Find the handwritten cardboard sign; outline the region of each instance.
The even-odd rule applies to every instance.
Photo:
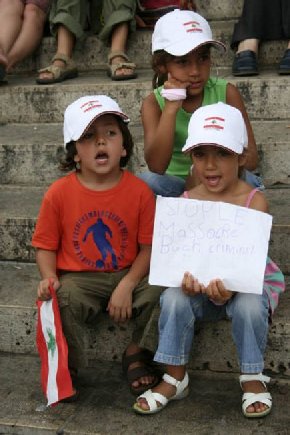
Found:
[[[150,284],[176,287],[180,287],[185,270],[189,271],[202,283],[207,285],[211,279],[218,278],[222,279],[227,289],[239,292],[261,294],[263,289],[263,282],[270,235],[272,223],[272,216],[262,212],[222,202],[204,201],[182,198],[167,198],[158,196],[157,200],[152,251],[149,280]]]

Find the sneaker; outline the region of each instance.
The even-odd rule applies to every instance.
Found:
[[[236,54],[233,63],[232,70],[232,74],[235,76],[250,76],[260,74],[258,73],[257,60],[256,53],[250,50],[246,50],[240,52]]]
[[[286,74],[284,75],[290,74],[290,49],[287,49],[284,54],[284,55],[281,60],[279,65],[278,72],[281,75]]]

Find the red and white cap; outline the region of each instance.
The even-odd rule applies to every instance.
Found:
[[[68,106],[65,111],[64,116],[63,134],[64,136],[64,148],[70,141],[77,141],[83,134],[94,120],[98,117],[105,114],[112,114],[121,117],[124,122],[128,123],[130,120],[128,116],[122,111],[116,101],[105,95],[90,95],[79,98]]]
[[[188,127],[188,137],[185,144],[181,150],[186,153],[189,152],[194,148],[203,145],[212,145],[222,147],[237,154],[242,154],[244,149],[248,147],[248,138],[246,126],[241,112],[236,108],[224,103],[220,102],[218,103],[204,106],[199,108],[192,115]]]
[[[175,10],[166,14],[159,18],[155,25],[152,37],[152,53],[153,53],[159,50],[164,50],[168,53],[175,56],[182,56],[197,48],[199,45],[210,44],[224,51],[226,50],[225,45],[221,42],[214,40],[213,38],[211,29],[207,21],[200,15],[192,11],[175,9]]]

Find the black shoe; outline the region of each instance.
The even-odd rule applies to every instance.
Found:
[[[282,75],[285,74],[285,75],[290,74],[290,49],[287,49],[285,52],[283,57],[280,62],[279,66],[278,73]]]
[[[235,76],[250,76],[260,74],[258,73],[256,53],[250,50],[246,50],[238,53],[235,56],[232,68],[232,74]]]

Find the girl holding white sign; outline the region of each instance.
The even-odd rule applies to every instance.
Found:
[[[189,359],[194,333],[195,320],[206,319],[217,320],[227,317],[232,320],[232,334],[237,350],[241,372],[240,384],[243,391],[242,410],[245,417],[263,417],[271,411],[272,399],[265,385],[271,380],[262,374],[264,367],[264,353],[266,348],[269,316],[277,306],[279,294],[284,290],[284,281],[282,273],[272,261],[268,259],[264,277],[263,294],[254,294],[242,292],[234,292],[226,288],[221,279],[212,279],[207,286],[199,282],[198,275],[194,278],[190,273],[185,272],[180,288],[169,288],[160,296],[161,312],[159,322],[159,345],[153,360],[166,365],[166,373],[160,383],[137,398],[134,409],[139,414],[150,414],[159,412],[172,400],[182,399],[187,396],[189,380],[186,368]],[[223,202],[246,207],[267,213],[268,206],[264,195],[239,178],[239,174],[245,162],[248,142],[246,126],[241,111],[222,102],[197,109],[190,120],[187,140],[182,152],[189,153],[201,184],[184,193],[183,197],[197,200]]]

